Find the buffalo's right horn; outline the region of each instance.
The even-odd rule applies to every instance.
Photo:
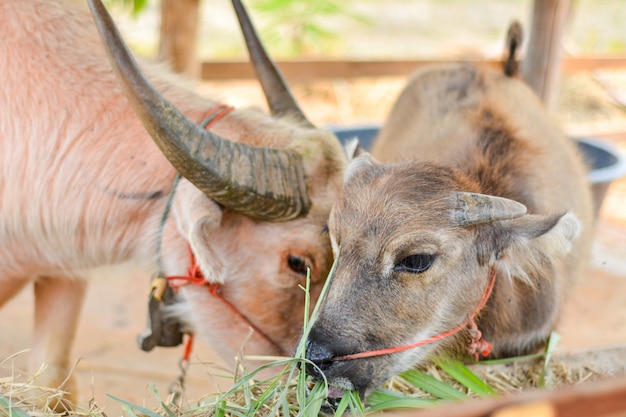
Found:
[[[250,146],[242,143],[230,141],[203,129],[183,115],[178,109],[154,89],[141,72],[101,0],[89,0],[89,6],[118,79],[132,107],[156,143],[175,168],[198,188],[214,200],[227,208],[256,219],[274,221],[289,220],[306,214],[310,205],[307,194],[301,156],[294,151]]]
[[[513,200],[501,197],[475,193],[465,192],[454,192],[450,197],[450,215],[452,223],[458,226],[467,226],[480,224],[500,220],[505,220],[517,218],[523,216],[527,211],[526,206]]]
[[[304,127],[315,127],[308,120],[298,105],[292,94],[279,69],[269,57],[243,5],[240,0],[231,0],[241,27],[253,67],[264,92],[271,114],[275,116],[291,116]]]

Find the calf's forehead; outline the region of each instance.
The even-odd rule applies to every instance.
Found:
[[[347,183],[342,198],[334,205],[329,221],[329,228],[333,237],[344,239],[349,236],[370,237],[400,235],[409,231],[422,230],[426,231],[449,227],[449,207],[446,199],[454,189],[458,188],[450,174],[428,166],[424,167],[414,164],[405,166],[373,167]]]

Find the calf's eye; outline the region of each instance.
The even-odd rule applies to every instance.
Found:
[[[287,260],[288,266],[293,272],[297,273],[306,277],[307,271],[308,266],[306,260],[298,256],[289,254]]]
[[[420,253],[408,256],[400,260],[394,267],[394,271],[398,272],[419,273],[424,272],[429,269],[435,259],[435,255],[424,253]]]

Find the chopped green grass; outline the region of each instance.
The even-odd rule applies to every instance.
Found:
[[[384,389],[380,389],[368,396],[367,405],[369,412],[387,411],[396,410],[398,409],[425,408],[441,403],[441,401],[433,398],[414,397]]]
[[[483,381],[466,366],[465,364],[458,360],[446,358],[437,360],[436,364],[449,374],[454,379],[479,397],[487,397],[495,395],[495,391],[488,384]]]
[[[400,374],[399,376],[407,381],[414,386],[438,399],[445,400],[460,400],[469,399],[468,395],[458,390],[453,386],[442,381],[421,370],[411,369]]]

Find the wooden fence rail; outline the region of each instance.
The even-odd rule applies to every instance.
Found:
[[[454,60],[389,60],[383,61],[361,60],[291,60],[276,62],[286,78],[291,82],[310,81],[320,79],[396,76],[407,76],[420,66],[450,62]],[[201,72],[201,78],[205,80],[248,79],[255,78],[254,73],[249,63],[244,61],[211,61],[202,63]],[[621,68],[626,68],[626,56],[606,57],[594,57],[589,56],[578,58],[566,57],[562,63],[562,69],[564,73],[572,73],[580,71],[588,71],[596,69]],[[499,68],[503,63],[499,60],[460,60],[466,62],[472,62]]]

